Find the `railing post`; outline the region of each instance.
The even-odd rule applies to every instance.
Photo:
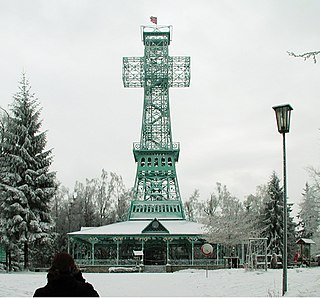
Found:
[[[141,249],[143,253],[142,255],[141,264],[144,264],[144,240],[142,237],[141,242]]]
[[[168,266],[170,261],[169,256],[169,240],[167,237],[166,242],[167,247],[166,256],[166,263]]]
[[[217,254],[217,258],[216,265],[219,265],[219,245],[217,242],[216,246]]]
[[[99,240],[98,239],[94,237],[91,237],[88,239],[91,243],[91,262],[93,266],[95,263],[95,244],[99,242]]]
[[[116,264],[119,265],[119,239],[116,240],[117,248],[117,257]]]
[[[194,239],[192,239],[191,242],[192,250],[192,254],[191,265],[194,265]]]

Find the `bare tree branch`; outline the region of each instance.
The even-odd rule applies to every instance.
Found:
[[[312,58],[315,64],[317,62],[316,57],[319,53],[320,55],[320,51],[306,52],[308,53],[300,54],[296,54],[292,52],[287,51],[288,55],[290,56],[302,58],[305,60],[310,59],[308,58]]]

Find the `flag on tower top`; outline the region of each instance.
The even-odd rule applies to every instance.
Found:
[[[155,24],[157,24],[157,17],[151,16],[150,19],[151,22]]]

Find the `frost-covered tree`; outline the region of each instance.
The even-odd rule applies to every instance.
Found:
[[[220,204],[220,197],[215,194],[216,193],[211,193],[209,199],[205,201],[202,205],[203,209],[203,216],[204,218],[212,216],[215,214]]]
[[[207,223],[208,231],[208,240],[213,243],[218,243],[230,248],[238,244],[247,239],[258,235],[258,230],[256,229],[255,222],[249,214],[251,214],[237,198],[231,195],[227,188],[219,183],[217,183],[215,192],[211,194],[210,198],[206,203],[204,209],[206,214],[205,221]]]
[[[62,251],[67,251],[67,235],[69,224],[68,219],[68,202],[69,192],[68,188],[64,187],[60,182],[56,181],[57,186],[57,190],[51,202],[51,215],[53,219],[54,223],[54,232],[52,234],[54,241],[53,248],[55,252]]]
[[[90,183],[94,180],[92,179],[86,179],[85,183],[80,182],[76,181],[73,191],[66,190],[67,192],[61,205],[61,208],[59,212],[65,216],[64,218],[59,217],[57,224],[60,228],[56,231],[63,234],[66,239],[66,233],[80,230],[81,227],[90,227],[97,226],[98,224],[94,199],[95,193],[95,188],[94,183]]]
[[[315,187],[311,186],[307,183],[303,191],[302,196],[302,202],[299,204],[301,209],[298,215],[299,223],[298,222],[299,230],[299,237],[310,238],[317,235],[316,234],[318,231],[320,223],[320,211],[319,207],[320,199],[319,193]]]
[[[197,221],[199,213],[199,210],[200,204],[198,200],[200,196],[199,190],[197,189],[195,189],[187,201],[185,201],[184,206],[185,211],[186,219],[190,221]]]
[[[301,54],[296,54],[293,52],[287,52],[290,56],[302,58],[305,60],[310,59],[310,58],[313,59],[314,64],[315,62],[316,64],[317,60],[316,56],[320,54],[320,51],[311,51],[313,52],[308,52]]]
[[[248,233],[251,232],[251,237],[260,237],[261,235],[262,230],[260,222],[261,215],[263,207],[263,196],[261,196],[261,186],[260,186],[258,187],[257,188],[257,193],[254,195],[250,195],[245,199],[243,203],[245,210],[246,218]]]
[[[66,235],[68,232],[77,231],[82,227],[95,226],[100,226],[105,224],[109,224],[127,219],[127,214],[129,206],[129,201],[131,197],[131,191],[126,188],[120,175],[112,172],[109,173],[103,169],[100,177],[90,179],[86,179],[84,183],[76,181],[74,189],[71,193],[67,188],[60,186],[54,200],[55,202],[52,206],[52,213],[56,221],[56,231],[60,234],[61,242],[66,243]]]
[[[96,179],[86,179],[85,185],[77,181],[74,191],[74,197],[79,206],[75,207],[79,209],[78,217],[79,217],[77,221],[81,227],[82,226],[89,227],[97,225],[96,214],[95,197],[97,193],[97,183]]]
[[[210,198],[204,202],[203,207],[204,221],[206,220],[205,219],[218,214],[221,214],[222,206],[225,206],[227,201],[230,201],[231,195],[226,186],[221,184],[220,182],[217,182],[215,191],[214,191],[210,194]]]
[[[112,204],[111,200],[111,196],[113,191],[113,187],[109,182],[109,176],[108,172],[103,169],[102,168],[102,172],[100,178],[98,182],[98,190],[96,198],[97,209],[99,218],[99,225],[107,224],[108,222],[108,218],[110,217],[111,205]]]
[[[64,208],[64,204],[67,199],[69,195],[69,190],[58,181],[56,181],[57,189],[53,198],[51,202],[51,215],[55,223],[54,227],[54,231],[57,232],[63,230],[67,233],[66,225],[67,227],[67,214],[61,213]]]
[[[110,172],[111,178],[110,185],[111,183],[112,189],[113,205],[114,209],[114,213],[113,222],[123,221],[127,219],[128,210],[129,206],[129,201],[132,195],[132,194],[131,190],[126,189],[125,185],[121,176],[113,172]]]
[[[262,207],[262,199],[260,196],[254,195],[250,194],[252,195],[247,196],[243,203],[245,210],[251,214],[251,213],[257,218],[258,218],[260,213],[261,213]]]
[[[108,172],[102,168],[102,172],[99,178],[92,179],[91,181],[94,191],[93,197],[97,212],[99,225],[107,224],[119,221],[125,220],[128,211],[130,195],[130,191],[126,189],[121,176],[113,172]]]
[[[52,162],[52,151],[46,149],[46,132],[41,131],[42,121],[40,117],[41,108],[39,108],[39,103],[32,92],[29,83],[24,74],[19,85],[19,91],[14,95],[12,104],[10,110],[9,124],[3,136],[0,146],[0,202],[1,206],[0,211],[0,217],[4,220],[1,228],[6,245],[9,253],[17,252],[17,248],[22,246],[24,258],[24,267],[27,268],[29,264],[29,255],[30,251],[37,255],[43,251],[43,246],[50,246],[51,239],[50,234],[52,226],[52,222],[49,203],[55,192],[55,173],[50,171],[50,166]]]

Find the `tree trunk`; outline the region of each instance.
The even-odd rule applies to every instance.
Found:
[[[28,256],[28,244],[26,241],[24,244],[24,268],[26,271],[29,267],[28,261],[29,263]]]
[[[12,271],[12,264],[11,251],[9,250],[7,250],[6,257],[7,267],[7,271],[10,270],[8,271]]]
[[[9,269],[9,252],[10,251],[6,250],[6,270],[8,273]]]

